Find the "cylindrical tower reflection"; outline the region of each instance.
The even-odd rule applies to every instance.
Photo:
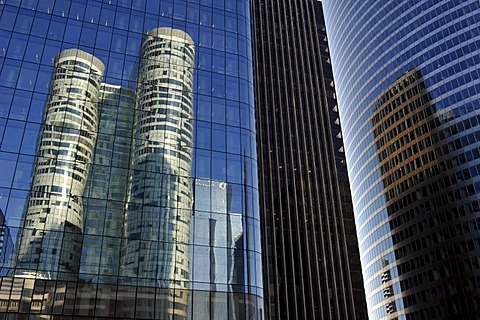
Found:
[[[97,106],[100,84],[104,69],[103,63],[92,55],[76,49],[62,51],[55,59],[55,68],[51,82],[50,96],[45,107],[44,125],[37,147],[37,158],[33,175],[31,191],[23,219],[24,228],[18,239],[18,249],[16,261],[16,276],[51,279],[70,279],[75,278],[79,268],[83,226],[83,211],[81,198],[85,187],[90,165],[92,161],[98,123]]]
[[[142,43],[140,64],[138,72],[137,103],[133,137],[132,174],[129,189],[129,196],[125,220],[125,242],[122,250],[121,275],[127,277],[124,282],[135,282],[139,284],[159,286],[165,288],[187,289],[189,277],[189,251],[190,225],[192,210],[192,185],[191,178],[193,139],[193,86],[194,44],[191,38],[185,32],[169,28],[158,28],[148,32]]]

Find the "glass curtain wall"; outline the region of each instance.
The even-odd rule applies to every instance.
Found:
[[[129,319],[263,319],[263,299],[255,123],[254,113],[249,1],[217,0],[178,1],[168,0],[105,0],[101,1],[59,0],[9,0],[0,2],[0,146],[0,203],[2,239],[0,250],[0,312],[8,314],[8,319],[23,319],[31,315],[40,319],[106,318]]]
[[[480,311],[480,245],[478,236],[480,216],[480,28],[480,2],[476,0],[423,0],[387,1],[323,0],[326,22],[344,137],[367,300],[369,319],[477,319]]]

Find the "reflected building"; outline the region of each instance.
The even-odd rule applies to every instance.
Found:
[[[244,258],[243,249],[243,222],[242,214],[230,212],[232,189],[224,182],[197,178],[195,181],[194,214],[192,221],[191,258],[192,263],[202,268],[192,268],[191,272],[192,278],[192,286],[196,293],[192,298],[191,307],[195,311],[195,319],[240,319],[240,311],[235,309],[235,304],[228,305],[223,302],[227,299],[232,300],[236,298],[234,293],[238,290],[237,286],[243,282],[243,276],[239,280],[238,273],[243,273],[242,263]],[[211,301],[205,298],[212,295],[216,298]]]
[[[176,286],[188,288],[190,224],[193,200],[191,178],[193,139],[193,77],[194,47],[191,38],[184,32],[167,28],[159,28],[150,31],[143,41],[137,91],[137,109],[133,131],[132,166],[133,174],[129,187],[128,204],[125,220],[125,243],[122,252],[122,275],[134,279],[138,278],[139,283],[155,283],[163,287]],[[152,241],[147,247],[141,242],[146,240]]]
[[[115,283],[119,272],[120,250],[125,211],[125,204],[130,171],[130,167],[133,121],[135,106],[135,90],[119,86],[102,83],[100,89],[100,97],[98,107],[99,124],[93,162],[83,199],[84,207],[84,233],[80,274],[82,279],[90,282]]]
[[[436,112],[431,96],[426,89],[421,71],[415,68],[408,71],[395,81],[384,93],[380,98],[372,115],[372,126],[383,187],[382,192],[386,202],[389,215],[397,218],[391,219],[388,226],[392,233],[394,253],[386,255],[382,261],[381,279],[385,306],[388,318],[394,318],[397,311],[397,306],[395,302],[395,294],[398,290],[396,281],[392,277],[392,273],[400,266],[402,261],[407,261],[411,258],[404,259],[405,244],[416,239],[421,241],[424,236],[416,225],[414,233],[407,231],[412,228],[411,224],[415,219],[406,219],[398,215],[402,210],[403,203],[419,200],[425,196],[426,188],[439,188],[431,182],[449,176],[442,167],[441,154],[437,149],[439,120],[434,116]],[[407,286],[418,277],[422,277],[422,269],[416,270],[404,266],[402,271],[399,275],[402,283]],[[437,211],[427,211],[420,207],[413,210],[418,213],[422,212],[423,220],[436,219]]]
[[[437,128],[442,125],[434,115],[436,112],[435,105],[431,103],[432,98],[426,88],[421,71],[414,68],[408,71],[393,83],[380,98],[372,115],[372,127],[380,169],[382,174],[383,192],[387,203],[403,201],[398,197],[407,191],[412,192],[420,182],[431,180],[441,172],[440,162],[441,153],[437,150],[436,145],[438,138]],[[447,119],[452,116],[448,111],[442,115]],[[411,172],[418,170],[417,174],[412,176]]]
[[[44,123],[37,147],[37,156],[30,194],[23,219],[23,228],[18,239],[15,276],[49,279],[75,279],[79,271],[84,217],[82,198],[93,158],[98,122],[98,108],[99,92],[104,69],[103,63],[92,55],[81,50],[69,49],[58,54],[55,59],[55,69],[52,76],[49,98],[45,107]]]
[[[480,119],[478,112],[480,101],[480,30],[480,2],[473,0],[412,1],[392,2],[341,0],[323,0],[343,131],[365,286],[369,319],[477,319],[480,312],[480,273],[478,237],[480,210]]]
[[[180,314],[186,315],[187,291],[190,285],[190,256],[189,251],[191,218],[193,201],[192,184],[193,118],[193,85],[194,45],[191,37],[181,30],[167,28],[158,28],[148,32],[142,43],[140,63],[137,82],[135,122],[133,129],[132,164],[132,176],[129,184],[124,230],[124,241],[121,254],[121,274],[123,283],[130,283],[180,289],[172,292],[176,304],[184,304],[186,309],[174,308]]]

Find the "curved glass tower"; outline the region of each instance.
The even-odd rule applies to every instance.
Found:
[[[137,319],[235,319],[264,319],[262,264],[253,89],[252,52],[250,22],[250,0],[196,0],[192,1],[154,0],[111,0],[89,1],[55,0],[0,0],[0,165],[0,232],[5,239],[0,251],[0,312],[10,319],[36,318]]]
[[[480,212],[480,118],[477,113],[480,106],[480,2],[473,0],[425,1],[385,1],[323,0],[349,171],[369,314],[370,319],[476,319],[480,309],[479,277],[480,273],[478,236]]]

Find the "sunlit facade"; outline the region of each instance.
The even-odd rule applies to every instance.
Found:
[[[478,241],[480,206],[480,119],[478,113],[480,105],[480,3],[474,0],[414,1],[387,1],[323,0],[347,159],[369,315],[369,319],[477,319],[480,311],[480,247]]]
[[[9,230],[8,254],[2,261],[0,283],[0,311],[15,319],[22,319],[32,314],[41,319],[67,318],[178,319],[207,319],[214,314],[217,319],[264,319],[260,232],[249,1],[135,1],[113,0],[106,1],[25,0],[0,2],[0,65],[0,164],[4,173],[0,177],[0,209],[4,214],[3,230]],[[195,214],[197,210],[209,215],[216,226],[205,241],[195,242],[205,236],[202,224],[195,227]],[[202,277],[205,267],[201,258],[196,262],[196,254],[206,250],[215,254],[209,261],[215,271],[210,277]],[[209,182],[197,200],[195,181]],[[201,206],[207,196],[219,205]]]

